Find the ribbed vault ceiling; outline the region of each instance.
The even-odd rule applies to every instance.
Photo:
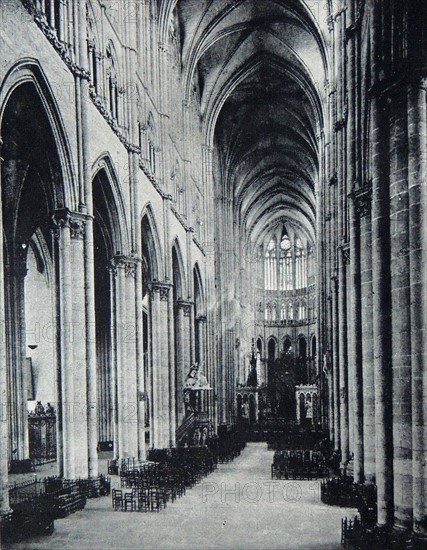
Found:
[[[233,200],[234,214],[243,237],[256,245],[268,238],[268,233],[281,220],[304,231],[309,240],[315,241],[315,195],[318,171],[318,149],[317,136],[322,125],[322,96],[327,73],[324,53],[322,28],[326,20],[325,14],[312,11],[319,8],[319,2],[304,2],[300,0],[180,0],[169,5],[170,10],[176,5],[180,24],[184,80],[188,94],[196,77],[200,85],[201,107],[208,142],[212,137],[220,159],[219,178],[217,193]]]

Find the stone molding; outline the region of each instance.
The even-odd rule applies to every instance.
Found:
[[[191,315],[191,311],[193,304],[192,302],[184,300],[179,300],[178,299],[177,304],[178,309],[183,310],[183,313],[185,317],[190,317]]]
[[[53,224],[52,233],[56,239],[60,239],[60,230],[67,228],[70,230],[70,235],[72,239],[84,239],[86,228],[86,223],[89,217],[88,215],[80,212],[74,212],[65,208],[55,211],[53,218]]]
[[[160,301],[164,301],[167,302],[169,298],[169,294],[171,287],[170,283],[154,282],[152,283],[151,284],[151,291],[153,294],[158,293]]]
[[[116,278],[119,270],[124,270],[125,277],[129,277],[136,278],[137,265],[141,260],[134,256],[117,255],[110,260],[110,270]]]

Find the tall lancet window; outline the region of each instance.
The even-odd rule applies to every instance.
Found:
[[[267,249],[265,253],[265,290],[277,290],[277,264],[276,245],[276,241],[273,237],[268,245]]]
[[[306,253],[301,241],[298,237],[295,242],[295,288],[298,289],[307,288],[307,264]]]
[[[280,247],[280,289],[285,291],[289,290],[293,290],[292,263],[292,256],[291,243],[284,227],[283,230]]]
[[[280,312],[280,321],[286,321],[286,304],[283,300],[281,303]]]

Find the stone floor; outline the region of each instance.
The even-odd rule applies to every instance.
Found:
[[[220,465],[217,470],[175,502],[159,513],[113,512],[111,508],[111,497],[106,497],[88,501],[85,509],[65,519],[55,521],[55,531],[51,537],[37,537],[9,547],[15,549],[65,550],[146,549],[160,550],[173,549],[197,550],[213,549],[286,550],[301,549],[332,550],[340,548],[340,532],[341,518],[346,515],[354,515],[356,511],[323,505],[320,501],[319,481],[271,481],[270,470],[273,454],[264,443],[250,443],[238,458],[230,464]],[[118,478],[114,477],[112,482],[117,483]]]

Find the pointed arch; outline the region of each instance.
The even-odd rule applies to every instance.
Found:
[[[206,315],[206,305],[204,289],[200,268],[198,263],[196,262],[193,269],[194,293],[195,310],[197,313],[197,315]]]
[[[270,361],[274,361],[277,357],[278,340],[275,336],[271,335],[268,339],[267,344],[267,350],[268,360]]]
[[[59,107],[52,89],[44,73],[38,60],[31,58],[23,58],[14,64],[6,73],[5,77],[0,85],[0,128],[1,128],[5,110],[13,93],[20,85],[31,83],[34,87],[47,117],[56,147],[60,165],[60,187],[54,197],[54,208],[60,208],[66,207],[72,210],[77,210],[79,202],[77,186],[73,184],[77,179],[74,169],[76,164],[73,160],[65,126]]]
[[[163,259],[163,253],[158,228],[152,208],[151,204],[149,202],[144,208],[141,214],[142,249],[144,266],[146,270],[146,275],[149,282],[162,281],[165,273]]]
[[[178,237],[177,236],[174,240],[172,247],[172,259],[173,275],[174,285],[177,285],[174,291],[176,294],[177,299],[183,299],[188,296],[187,281],[187,277],[180,245]]]
[[[101,227],[104,231],[104,237],[109,249],[111,257],[115,255],[130,253],[130,245],[129,226],[126,214],[125,206],[120,184],[109,152],[103,152],[94,163],[92,167],[94,214],[95,218],[100,222]]]

